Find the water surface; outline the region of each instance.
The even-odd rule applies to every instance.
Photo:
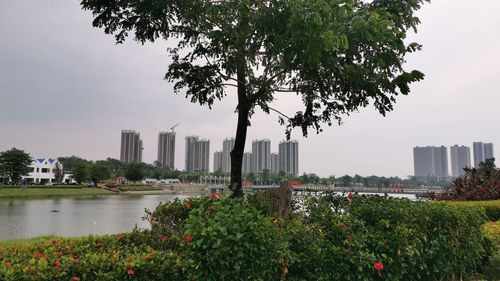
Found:
[[[148,223],[142,220],[145,208],[152,210],[161,202],[173,200],[176,196],[158,195],[100,195],[98,196],[90,196],[66,198],[15,199],[0,199],[0,240],[8,239],[27,238],[43,235],[74,236],[80,236],[92,234],[113,234],[131,231],[136,225],[142,228],[149,227]],[[56,209],[60,212],[51,212]]]

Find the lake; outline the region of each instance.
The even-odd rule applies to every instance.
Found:
[[[150,224],[142,220],[145,208],[152,210],[161,202],[167,202],[177,197],[170,195],[104,195],[102,196],[91,196],[63,198],[17,199],[0,199],[0,240],[10,239],[27,238],[43,235],[74,236],[80,236],[92,234],[111,234],[131,231],[135,225],[146,229]],[[56,209],[60,212],[50,212]]]

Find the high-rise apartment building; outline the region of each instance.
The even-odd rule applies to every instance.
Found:
[[[157,160],[161,165],[161,166],[165,168],[174,169],[175,155],[175,132],[160,132],[158,136],[158,147]]]
[[[242,174],[248,174],[252,171],[251,166],[252,168],[252,153],[249,152],[245,152],[243,156],[242,170]]]
[[[414,168],[415,176],[418,179],[429,181],[444,181],[448,180],[448,156],[447,147],[443,146],[440,147],[429,146],[425,147],[413,147],[414,161]]]
[[[489,159],[494,158],[493,143],[473,142],[473,146],[474,167],[479,169],[479,164],[487,159]]]
[[[215,172],[219,170],[222,170],[223,154],[223,152],[222,151],[218,151],[214,153],[214,162],[213,171]]]
[[[280,173],[282,171],[288,174],[296,176],[299,174],[299,148],[298,141],[291,140],[293,141],[284,141],[279,144],[279,165],[278,169]]]
[[[271,141],[268,139],[261,140],[254,140],[252,143],[252,172],[257,173],[261,173],[265,170],[271,170],[271,151],[270,153]]]
[[[198,136],[187,136],[185,139],[186,142],[185,147],[185,172],[209,172],[210,148],[210,141],[205,139],[200,140]]]
[[[205,139],[200,140],[195,142],[194,155],[194,172],[199,172],[208,173],[209,171],[209,165],[210,145],[210,141]]]
[[[193,172],[194,170],[194,153],[195,143],[199,140],[199,136],[187,136],[185,139],[185,168],[184,168],[186,172]]]
[[[464,175],[465,174],[464,169],[466,167],[471,167],[471,161],[470,148],[466,146],[461,146],[455,145],[450,147],[451,176],[454,177],[459,177]]]
[[[233,138],[227,138],[223,140],[222,163],[222,170],[227,173],[231,172],[231,158],[230,153],[233,149],[234,147],[235,139]]]
[[[142,162],[142,154],[143,146],[142,141],[138,132],[131,130],[121,130],[121,140],[120,161],[125,163],[138,162]]]
[[[276,174],[279,172],[279,155],[276,153],[271,153],[271,173]]]

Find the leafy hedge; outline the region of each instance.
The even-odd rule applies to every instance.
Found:
[[[291,215],[285,219],[265,215],[268,205],[255,199],[237,200],[215,196],[178,200],[158,206],[153,212],[148,211],[146,217],[152,224],[151,230],[135,231],[129,234],[78,239],[64,239],[36,245],[0,247],[0,280],[215,280],[448,280],[461,278],[480,270],[492,252],[491,242],[485,239],[481,231],[486,218],[482,209],[438,203],[420,202],[375,196],[344,196],[326,194],[322,196],[305,196],[299,198]]]
[[[495,221],[500,220],[500,200],[491,200],[489,201],[450,201],[448,202],[449,204],[465,206],[474,207],[480,207],[484,209],[486,215],[490,221]]]

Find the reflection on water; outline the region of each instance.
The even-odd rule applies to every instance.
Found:
[[[142,228],[148,227],[148,223],[142,220],[145,208],[153,209],[161,202],[171,201],[176,196],[156,195],[115,195],[107,196],[92,196],[69,198],[19,199],[0,199],[0,239],[26,238],[43,235],[78,236],[93,234],[110,234],[131,231],[136,225]],[[56,210],[60,212],[50,212]]]

